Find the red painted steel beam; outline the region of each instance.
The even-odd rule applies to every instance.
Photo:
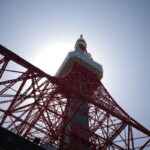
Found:
[[[28,69],[32,72],[34,72],[38,73],[39,76],[45,77],[49,79],[49,80],[55,84],[58,83],[58,80],[56,78],[49,75],[44,72],[31,64],[25,60],[9,50],[1,45],[0,46],[0,53],[9,59],[12,60],[18,64],[19,64],[24,67]],[[87,97],[81,93],[80,92],[69,85],[63,85],[63,84],[60,80],[59,83],[64,87],[69,90],[71,90],[79,95],[82,95],[83,99],[89,98],[92,103],[92,101],[93,97],[89,97],[89,96]],[[121,118],[119,119],[123,118],[121,117],[117,114],[112,111],[113,110],[108,109],[104,106],[103,105],[103,109],[108,111],[109,112],[113,113],[115,116]],[[138,123],[139,126],[138,127],[140,126],[140,129],[144,131],[144,132],[146,131],[150,136],[150,133],[143,129],[146,129],[141,125]],[[100,84],[107,94],[107,96],[108,96],[112,99],[110,95],[109,95],[107,91],[101,83]],[[123,110],[120,106],[117,105],[117,103],[114,104],[118,106],[120,110],[128,116],[128,114],[124,111]],[[125,120],[129,121],[129,118],[128,120],[124,118]],[[132,118],[131,120],[133,120]]]
[[[57,79],[56,78],[49,75],[44,72],[30,63],[25,60],[16,54],[4,47],[5,46],[0,45],[0,54],[1,54],[7,58],[9,60],[11,60],[24,67],[28,69],[32,72],[38,73],[38,75],[42,77],[46,77],[48,79],[53,83],[55,84],[57,83]]]
[[[96,82],[96,85],[98,85],[98,89],[96,89],[95,94],[92,96],[89,94],[91,89],[92,91],[95,86],[89,83],[89,93],[83,93],[81,90],[76,88],[72,86],[73,81],[72,76],[64,82],[64,78],[56,78],[49,75],[39,69],[4,47],[0,45],[0,53],[5,57],[0,60],[2,65],[1,74],[3,74],[7,69],[7,65],[10,60],[26,68],[28,70],[25,72],[20,72],[22,75],[14,79],[11,79],[0,82],[1,87],[3,84],[4,86],[1,91],[1,96],[5,97],[9,96],[7,93],[16,83],[20,83],[14,95],[10,93],[10,97],[12,97],[11,102],[6,100],[1,103],[5,102],[10,104],[7,110],[0,108],[0,110],[4,115],[0,123],[3,124],[6,117],[10,117],[9,129],[14,126],[15,132],[25,136],[34,136],[34,134],[39,132],[45,135],[43,138],[43,142],[48,142],[58,147],[62,143],[61,139],[61,135],[65,132],[64,126],[68,124],[73,116],[78,112],[83,116],[87,116],[89,118],[90,122],[89,130],[82,128],[82,130],[89,132],[89,143],[92,149],[94,150],[99,148],[104,149],[111,146],[111,148],[118,149],[125,149],[114,141],[118,136],[122,136],[122,142],[127,146],[134,148],[135,147],[134,142],[135,137],[131,129],[136,129],[140,131],[144,134],[150,136],[150,131],[144,127],[128,115],[115,101],[110,95],[101,82]],[[74,108],[74,113],[70,114],[69,110],[65,109],[67,102],[71,97],[70,93],[74,93],[73,95],[79,100],[81,101],[81,104],[85,102],[89,104],[89,109],[91,109],[89,114],[84,114],[80,109],[81,106]],[[128,127],[130,128],[126,133],[128,136],[128,142],[123,136],[122,131]],[[35,100],[29,104],[23,103],[23,101],[27,102],[29,98],[33,98]],[[82,141],[85,141],[80,136],[74,132],[75,136]],[[146,147],[150,141],[148,139],[141,147]],[[118,126],[112,118],[118,119],[120,126]],[[29,84],[27,88],[24,84],[29,80],[31,81],[30,86]],[[84,81],[80,81],[80,84],[84,86],[86,84],[84,79]],[[79,74],[79,77],[84,76],[85,71],[81,70],[83,74]],[[42,78],[46,78],[46,80],[41,83]],[[25,91],[21,92],[23,88],[26,88]],[[97,131],[101,131],[101,134],[97,133]],[[17,117],[17,114],[18,112],[21,112]],[[72,74],[75,79],[76,75]],[[15,73],[12,69],[11,71]]]

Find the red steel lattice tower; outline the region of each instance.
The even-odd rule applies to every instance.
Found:
[[[41,139],[40,145],[49,145],[49,149],[64,150],[121,150],[148,149],[150,141],[150,131],[144,127],[125,112],[116,102],[111,96],[100,81],[103,75],[102,66],[94,61],[91,56],[87,51],[86,47],[88,46],[82,36],[76,41],[75,50],[69,53],[57,73],[55,77],[53,77],[47,74],[4,47],[0,45],[0,125],[5,128],[21,136],[22,137],[31,141],[36,137]]]

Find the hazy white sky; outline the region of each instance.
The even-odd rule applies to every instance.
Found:
[[[0,0],[0,43],[43,70],[52,75],[54,75],[68,52],[74,49],[75,42],[81,33],[83,34],[88,46],[88,50],[96,61],[102,64],[104,69],[104,77],[102,81],[112,96],[119,104],[123,108],[133,117],[148,128],[150,127],[150,116],[149,118],[150,110],[150,0]]]

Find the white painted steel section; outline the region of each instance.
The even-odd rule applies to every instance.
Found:
[[[102,65],[99,64],[93,60],[90,53],[85,52],[78,50],[70,52],[69,52],[67,56],[59,69],[56,74],[56,76],[59,75],[62,70],[68,61],[70,59],[74,57],[76,57],[80,59],[88,64],[94,68],[98,71],[102,73],[100,74],[103,74],[103,70]]]

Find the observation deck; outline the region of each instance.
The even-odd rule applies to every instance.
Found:
[[[89,53],[83,51],[77,50],[69,52],[67,56],[62,64],[56,74],[56,76],[60,76],[64,74],[65,74],[65,73],[74,62],[75,62],[81,65],[87,69],[91,71],[96,74],[99,78],[100,79],[102,78],[103,74],[103,70],[102,65],[101,65],[94,61]]]

